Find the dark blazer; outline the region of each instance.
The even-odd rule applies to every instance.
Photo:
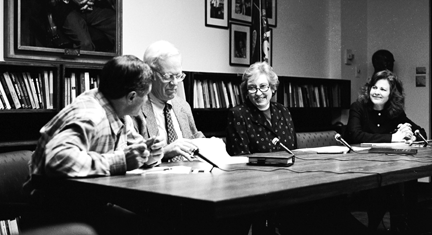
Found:
[[[419,130],[422,135],[427,138],[425,130],[416,124],[408,118],[405,112],[403,112],[398,116],[394,118],[389,117],[386,112],[377,111],[365,104],[358,101],[356,101],[351,106],[349,114],[349,118],[345,135],[344,136],[348,142],[352,144],[361,143],[391,143],[392,134],[397,128],[398,124],[409,123],[411,124],[412,131]],[[421,141],[421,138],[417,136],[417,140]]]
[[[183,99],[177,96],[171,100],[173,110],[179,123],[180,128],[182,132],[183,138],[191,139],[198,138],[205,138],[204,134],[200,131],[197,130],[192,113],[190,105]],[[142,107],[139,116],[135,117],[135,127],[140,134],[146,139],[157,134],[158,129],[156,120],[151,102],[149,97]]]
[[[280,142],[291,149],[297,148],[296,141],[296,136],[293,122],[289,110],[281,104],[272,101],[270,105],[271,115],[271,126],[268,122],[263,112],[259,110],[247,99],[246,102],[231,109],[228,114],[228,121],[226,141],[226,150],[231,155],[238,155],[262,152],[284,151],[279,145],[273,145],[272,141],[275,137],[279,138]]]

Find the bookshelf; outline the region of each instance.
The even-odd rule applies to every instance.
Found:
[[[65,64],[61,64],[61,71],[62,75],[61,84],[62,89],[61,104],[63,104],[63,107],[71,103],[76,96],[87,90],[92,89],[98,86],[100,73],[102,69],[103,65],[89,65]]]
[[[334,129],[333,122],[336,118],[340,117],[343,109],[349,109],[351,103],[350,98],[351,94],[351,84],[350,80],[297,77],[279,76],[280,84],[274,100],[288,107],[292,115],[294,124],[297,132],[329,130]],[[228,106],[221,107],[212,103],[211,92],[209,99],[198,90],[199,86],[206,87],[203,81],[221,83],[227,84],[231,82],[232,86],[238,86],[241,82],[241,74],[214,73],[186,72],[187,76],[184,82],[185,91],[187,100],[191,106],[197,128],[209,137],[214,136],[221,137],[225,136],[225,130],[227,123],[226,119],[229,108],[233,106],[231,102]],[[199,103],[197,107],[197,96],[202,96],[204,107]],[[302,105],[298,102],[302,96]],[[210,104],[206,105],[208,99]],[[298,92],[293,92],[294,88]],[[219,95],[224,93],[222,90]],[[291,86],[291,93],[289,92]]]
[[[36,108],[31,105],[25,108],[6,108],[0,109],[0,152],[22,149],[33,150],[39,137],[39,130],[44,125],[72,100],[72,90],[75,90],[75,96],[79,95],[83,90],[97,86],[99,73],[104,65],[86,64],[5,62],[0,62],[0,74],[9,73],[21,74],[24,78],[28,73],[34,80],[37,76],[44,87],[46,77],[52,80],[49,91],[49,95],[46,99],[51,101],[50,107],[44,103],[42,107]],[[350,80],[294,77],[279,76],[280,84],[274,100],[289,107],[297,131],[314,131],[334,129],[331,122],[339,117],[343,109],[349,109],[351,87]],[[209,137],[213,136],[224,137],[227,123],[226,119],[229,108],[244,102],[239,87],[241,80],[241,74],[229,73],[219,73],[189,72],[185,71],[186,77],[183,83],[186,99],[191,106],[197,128]],[[305,87],[317,87],[319,96],[321,97],[319,91],[326,90],[329,98],[337,94],[337,102],[328,100],[327,105],[310,105],[301,107],[290,103],[295,99],[288,96],[290,87],[303,87],[306,92],[312,91],[309,95],[317,93],[315,88],[311,89]],[[207,85],[207,91],[197,92],[198,83],[203,90],[203,84]],[[74,73],[75,79],[75,89],[72,88],[72,78]],[[202,99],[199,105],[197,100],[198,96]],[[31,103],[30,96],[26,103]],[[48,70],[48,76],[44,75]],[[337,92],[332,93],[333,89]]]
[[[95,87],[98,83],[98,77],[103,65],[71,64],[51,63],[0,62],[0,84],[5,85],[2,79],[9,75],[13,83],[12,74],[15,78],[15,94],[20,107],[18,108],[9,101],[14,100],[12,96],[3,97],[3,93],[0,87],[1,96],[0,101],[0,152],[2,152],[25,149],[34,150],[38,139],[40,138],[39,130],[63,108],[72,100],[72,96],[76,96],[85,90]],[[35,91],[40,90],[41,97],[31,95],[32,89]],[[75,74],[75,90],[71,86],[72,82],[71,75]],[[1,99],[8,98],[9,107],[5,106],[5,101]],[[40,105],[35,104],[36,99]]]
[[[2,86],[2,108],[0,111],[0,151],[21,148],[34,150],[34,147],[39,136],[39,129],[58,112],[61,107],[58,97],[60,67],[57,64],[39,63],[0,62],[0,78]],[[13,99],[6,80],[8,76],[16,91],[14,95],[17,99]],[[8,100],[9,106],[6,106],[5,99]]]

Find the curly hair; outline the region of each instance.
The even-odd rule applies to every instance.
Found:
[[[277,74],[273,71],[272,67],[265,62],[257,62],[253,64],[247,69],[246,69],[242,77],[242,83],[240,84],[240,88],[242,91],[245,97],[247,98],[248,94],[249,94],[247,88],[247,83],[249,79],[254,77],[260,74],[264,74],[267,76],[271,90],[273,91],[273,95],[275,95],[275,93],[279,84],[279,82]]]
[[[374,74],[370,80],[362,87],[361,87],[359,96],[358,101],[366,104],[372,108],[373,104],[370,98],[370,92],[372,88],[379,80],[384,79],[388,81],[390,85],[390,91],[389,98],[384,107],[383,111],[387,113],[391,118],[398,116],[404,110],[404,106],[405,96],[402,83],[395,74],[388,70],[384,70]]]

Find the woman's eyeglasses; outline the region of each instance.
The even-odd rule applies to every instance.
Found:
[[[250,94],[254,94],[257,93],[258,89],[259,90],[263,93],[263,92],[267,92],[269,90],[270,86],[268,85],[261,85],[259,88],[254,86],[247,87],[247,89]]]

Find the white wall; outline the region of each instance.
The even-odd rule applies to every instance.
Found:
[[[210,27],[205,27],[204,1],[188,0],[179,1],[173,0],[164,0],[162,1],[123,1],[124,32],[123,37],[124,43],[123,48],[124,54],[133,54],[141,58],[146,47],[151,43],[160,39],[168,40],[177,46],[182,53],[183,59],[183,69],[191,71],[220,72],[243,72],[245,67],[229,66],[229,30]],[[277,27],[273,29],[274,38],[273,43],[273,66],[276,72],[280,75],[307,76],[316,77],[328,77],[329,64],[328,55],[328,2],[319,0],[304,0],[300,1],[278,1]]]

